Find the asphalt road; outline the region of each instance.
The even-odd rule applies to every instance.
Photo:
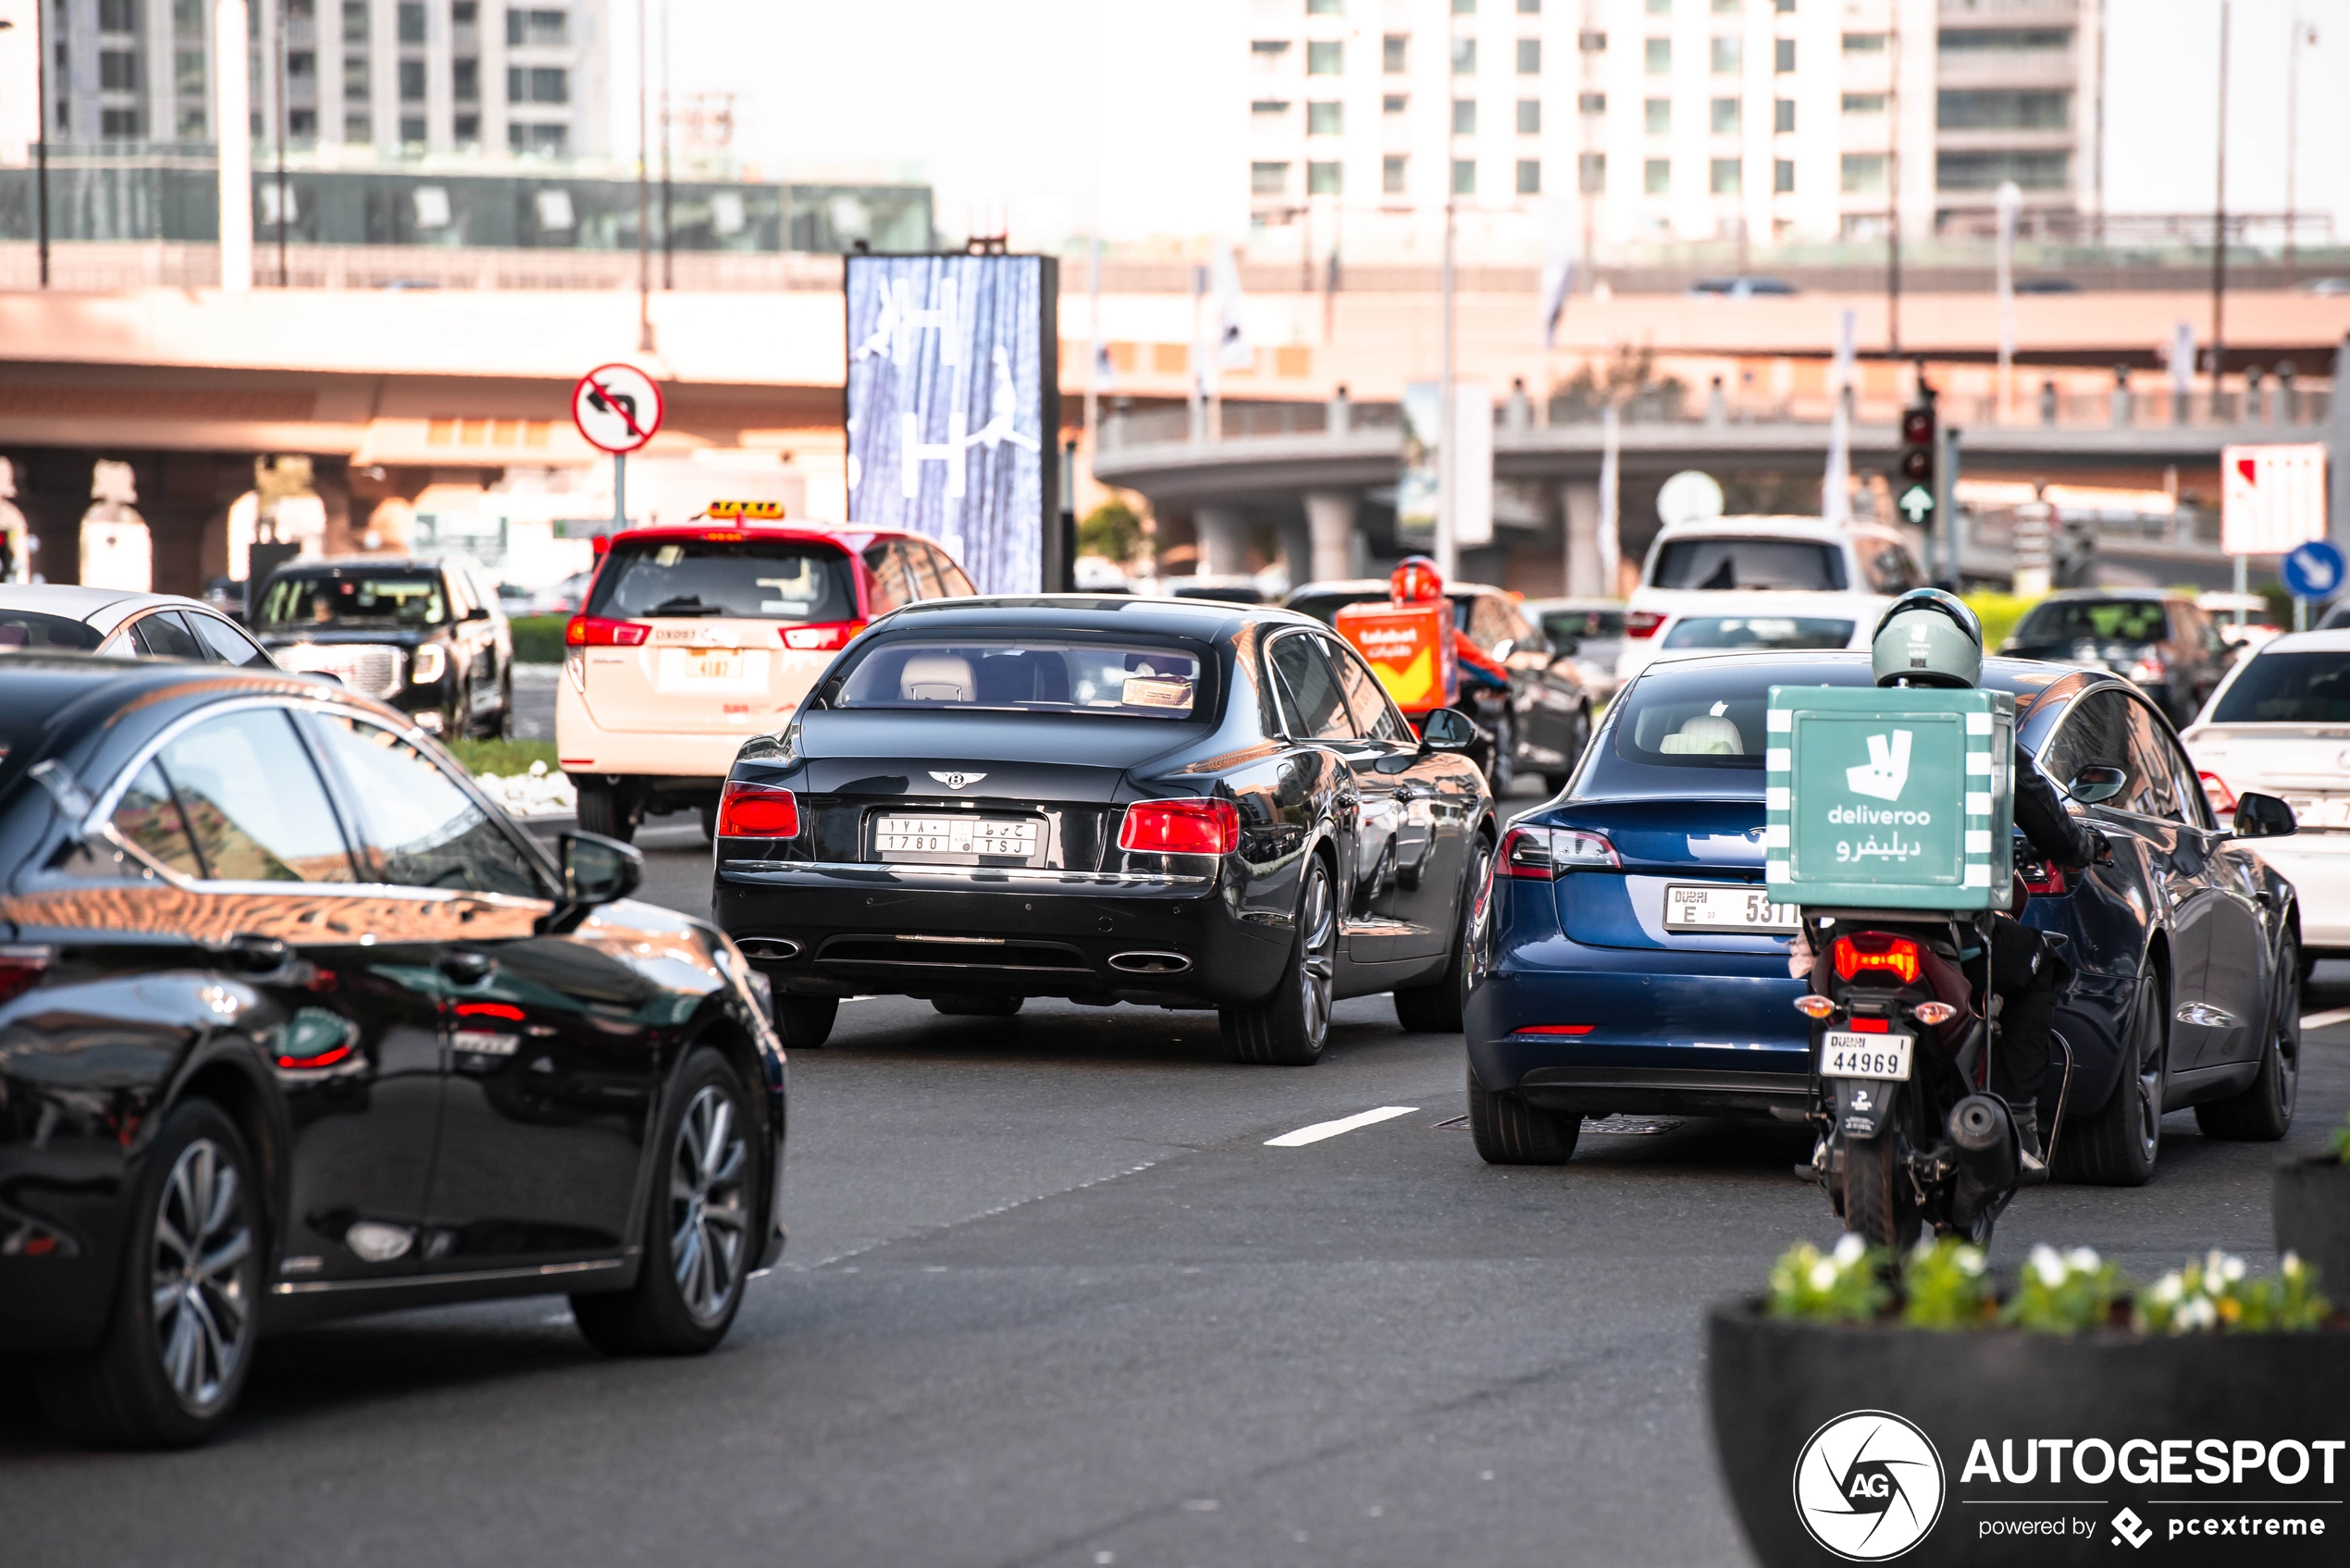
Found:
[[[1714,1122],[1639,1122],[1589,1135],[1567,1168],[1501,1170],[1478,1163],[1466,1132],[1459,1040],[1402,1033],[1384,998],[1343,1003],[1327,1059],[1309,1070],[1224,1065],[1210,1016],[1035,1005],[1014,1020],[950,1019],[897,999],[851,1002],[829,1047],[794,1055],[785,1263],[754,1285],[730,1340],[702,1360],[606,1362],[580,1340],[560,1299],[386,1317],[303,1331],[264,1344],[241,1422],[209,1449],[178,1455],[87,1454],[61,1447],[42,1424],[18,1375],[0,1374],[0,1562],[29,1564],[241,1563],[956,1565],[1734,1564],[1749,1561],[1716,1478],[1702,1403],[1700,1318],[1707,1303],[1754,1290],[1782,1246],[1837,1233],[1822,1197],[1788,1172],[1808,1152],[1802,1136]],[[2146,1277],[2215,1243],[2269,1265],[2268,1171],[2283,1153],[2314,1151],[2350,1105],[2350,1025],[2311,1037],[2295,1134],[2284,1148],[2214,1143],[2173,1115],[2156,1183],[2136,1192],[2059,1187],[2022,1196],[1998,1232],[1997,1259],[2013,1265],[2035,1241],[2097,1245]],[[709,848],[682,816],[647,829],[653,897],[706,909]],[[1384,1105],[1410,1113],[1302,1147],[1268,1147],[1276,1134]],[[2309,1010],[2350,1003],[2350,966],[2327,966]]]

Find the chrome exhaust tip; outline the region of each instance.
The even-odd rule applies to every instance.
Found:
[[[780,962],[796,958],[805,950],[799,942],[779,937],[743,937],[736,939],[736,945],[746,957],[755,961]]]
[[[1110,967],[1122,972],[1142,975],[1169,975],[1183,973],[1193,969],[1192,960],[1181,954],[1164,951],[1141,950],[1115,954],[1107,960]]]

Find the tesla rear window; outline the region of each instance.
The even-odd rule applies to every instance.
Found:
[[[0,650],[52,651],[58,650],[86,651],[95,648],[103,639],[95,629],[78,620],[23,611],[0,611]]]
[[[749,538],[671,538],[634,541],[614,546],[596,577],[586,614],[615,619],[715,616],[840,623],[857,619],[857,605],[849,557],[840,549],[822,543]]]
[[[1664,545],[1658,557],[1652,586],[1664,589],[1700,590],[1759,589],[1842,591],[1848,587],[1841,551],[1830,544],[1807,541],[1734,537],[1677,539]]]
[[[1855,625],[1853,621],[1801,617],[1745,616],[1741,617],[1682,617],[1661,642],[1665,648],[1765,648],[1807,650],[1843,648],[1849,644]]]
[[[2212,713],[2210,722],[2350,723],[2350,653],[2335,652],[2258,653],[2228,688]]]
[[[257,623],[272,631],[306,623],[359,626],[425,626],[440,624],[449,618],[441,581],[438,571],[302,574],[278,576],[268,584]]]
[[[1775,685],[1867,685],[1873,681],[1870,664],[1861,660],[1834,664],[1771,661],[1756,667],[1716,659],[1691,665],[1652,666],[1618,699],[1622,710],[1612,718],[1613,745],[1596,749],[1575,791],[1577,797],[1723,795],[1760,796],[1765,748],[1764,728],[1769,689]]]
[[[2066,600],[2043,603],[2027,614],[2012,635],[2011,641],[2020,647],[2088,640],[2100,642],[2153,643],[2168,636],[2163,603],[2154,600]]]
[[[987,710],[1184,719],[1192,716],[1199,698],[1201,661],[1195,654],[1170,647],[1066,641],[958,641],[904,640],[877,645],[847,674],[833,706],[843,709]]]

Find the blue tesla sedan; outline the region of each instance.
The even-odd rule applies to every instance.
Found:
[[[1788,974],[1795,910],[1764,897],[1764,712],[1773,685],[1869,685],[1866,653],[1793,652],[1696,658],[1651,666],[1620,694],[1562,796],[1514,823],[1497,855],[1490,904],[1481,919],[1466,1019],[1471,1119],[1479,1153],[1490,1163],[1558,1163],[1571,1156],[1582,1118],[1619,1112],[1805,1118],[1810,1102],[1810,1023],[1791,1006],[1805,986]],[[2016,862],[2032,893],[2024,920],[2062,938],[2076,977],[2056,1022],[2074,1058],[2057,1167],[2070,1179],[2135,1186],[2152,1176],[2164,1112],[2193,1105],[2207,1134],[2274,1140],[2289,1126],[2299,1067],[2299,917],[2292,886],[2236,840],[2264,831],[2246,818],[2218,821],[2167,720],[2132,685],[2108,673],[2025,661],[1988,660],[1982,684],[2015,696],[2020,746],[2116,847],[2113,861],[2075,876],[2038,864],[2021,842]],[[2052,1127],[2062,1074],[2050,1071],[2042,1123]]]

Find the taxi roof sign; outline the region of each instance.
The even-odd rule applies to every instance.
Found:
[[[748,521],[783,521],[785,515],[785,503],[774,500],[713,500],[708,503],[704,515],[712,519],[732,518]]]

